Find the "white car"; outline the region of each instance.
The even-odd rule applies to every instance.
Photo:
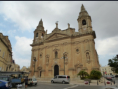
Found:
[[[37,85],[37,79],[35,78],[28,78],[28,85]]]
[[[70,76],[66,75],[56,75],[55,77],[51,79],[51,83],[57,82],[65,84],[66,83],[70,83]]]
[[[118,75],[115,75],[112,79],[112,80],[115,84],[116,81],[118,84]]]

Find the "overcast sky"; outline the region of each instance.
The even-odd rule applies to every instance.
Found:
[[[31,49],[30,45],[33,41],[34,32],[33,34],[33,32],[36,28],[41,18],[42,18],[45,30],[48,30],[48,33],[51,33],[54,28],[56,27],[55,22],[58,21],[58,26],[61,30],[68,28],[67,23],[70,23],[70,27],[75,28],[77,32],[78,30],[78,24],[77,20],[81,7],[82,3],[90,16],[91,16],[92,20],[92,25],[93,29],[96,33],[97,38],[95,40],[95,46],[99,56],[99,61],[102,66],[104,66],[108,64],[108,59],[112,58],[118,54],[118,6],[118,2],[116,1],[25,1],[27,2],[21,1],[16,1],[18,2],[10,1],[1,1],[0,4],[0,30],[3,34],[4,35],[8,35],[12,46],[13,56],[14,61],[15,59],[16,64],[20,64],[20,67],[25,66],[30,66],[31,56]]]

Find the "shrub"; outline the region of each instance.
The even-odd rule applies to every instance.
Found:
[[[80,75],[81,80],[82,79],[86,79],[88,75],[89,76],[90,75],[86,72],[82,70],[83,71],[81,71],[76,75]]]
[[[92,70],[89,77],[91,79],[100,79],[102,76],[101,72],[96,70]]]

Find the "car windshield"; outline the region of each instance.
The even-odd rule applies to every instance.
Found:
[[[10,80],[6,77],[1,77],[0,80],[3,80],[8,81]]]
[[[36,81],[36,79],[34,78],[31,80]]]

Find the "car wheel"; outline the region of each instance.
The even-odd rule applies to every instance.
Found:
[[[37,85],[37,84],[38,83],[34,84]]]
[[[30,83],[30,86],[32,86],[32,83]]]
[[[63,84],[65,84],[65,81],[62,81]]]
[[[53,79],[51,82],[52,83],[54,83]]]

